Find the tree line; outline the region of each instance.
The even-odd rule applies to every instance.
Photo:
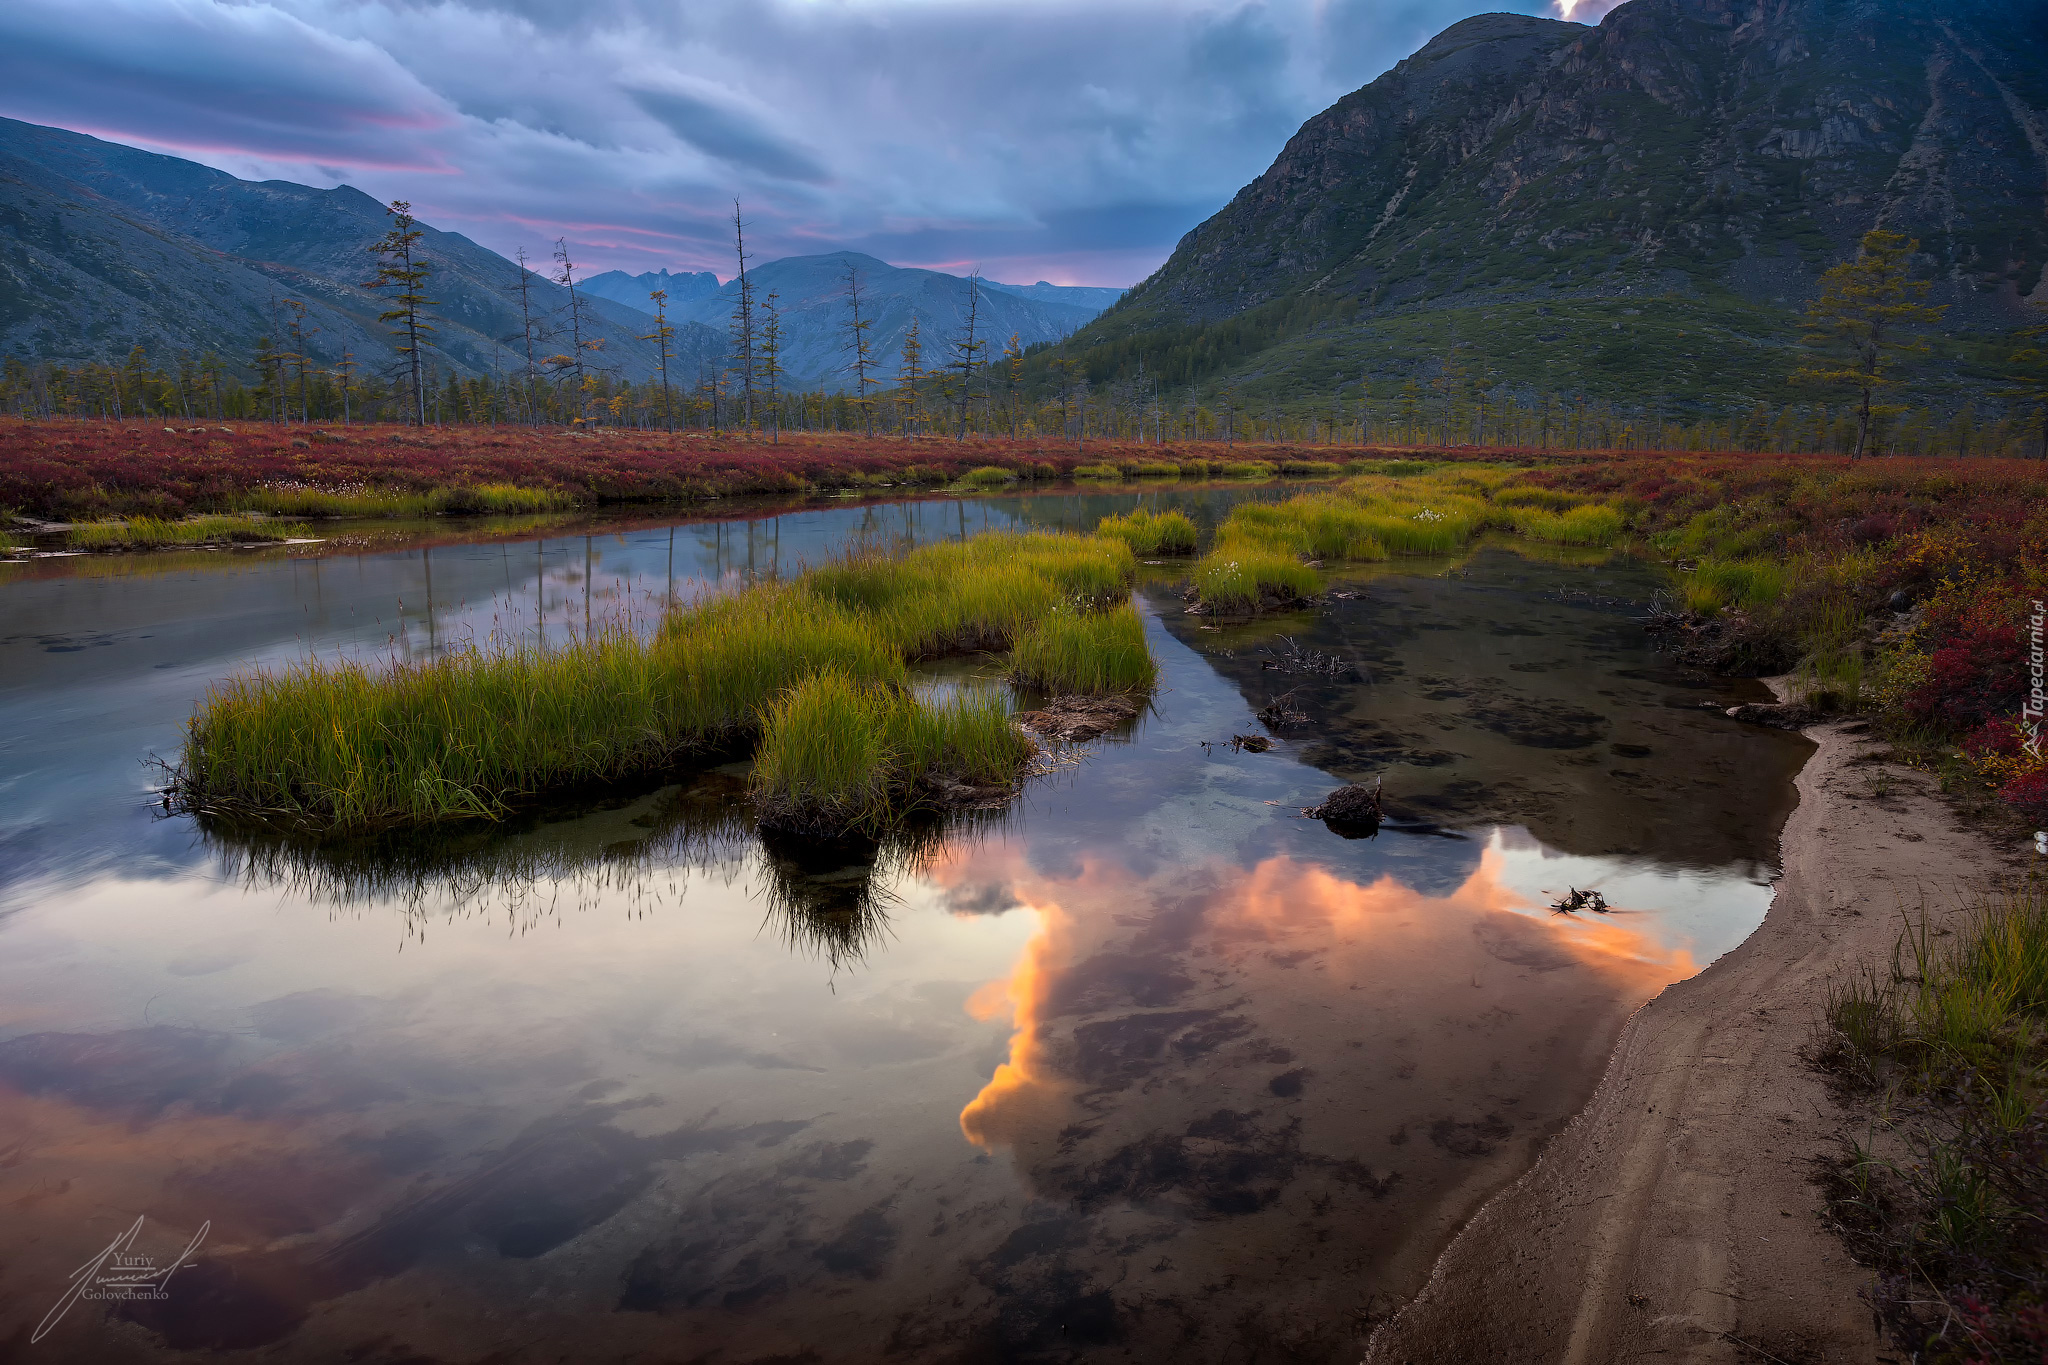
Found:
[[[663,291],[651,291],[654,370],[636,381],[612,366],[564,241],[556,242],[554,274],[568,301],[551,313],[536,309],[524,251],[512,286],[522,328],[500,342],[513,361],[492,375],[466,375],[436,359],[430,262],[408,203],[391,203],[389,231],[370,248],[378,263],[368,287],[386,291],[394,359],[372,370],[348,355],[325,367],[312,362],[304,302],[281,299],[248,367],[236,367],[212,350],[156,364],[138,345],[121,365],[33,365],[8,357],[0,371],[0,409],[24,416],[293,422],[569,426],[760,434],[774,441],[784,431],[1066,440],[1278,442],[1315,445],[1500,446],[1540,449],[1743,449],[1782,453],[2048,456],[2048,325],[2019,332],[2006,404],[1940,413],[1893,400],[1943,309],[1925,303],[1928,285],[1909,274],[1915,244],[1884,230],[1868,234],[1857,257],[1828,271],[1805,319],[1803,360],[1791,380],[1814,392],[1815,401],[1706,414],[1629,409],[1583,395],[1507,389],[1450,354],[1427,382],[1411,376],[1392,390],[1363,373],[1354,390],[1305,405],[1250,404],[1232,381],[1204,387],[1149,368],[1141,350],[1128,377],[1096,379],[1076,354],[1031,354],[1012,335],[995,356],[983,326],[979,272],[969,275],[962,323],[951,335],[928,339],[914,316],[893,356],[881,356],[873,339],[874,311],[852,262],[842,279],[844,387],[799,389],[789,384],[778,295],[756,292],[739,202],[732,215],[736,272],[724,355],[701,358],[686,374]],[[1271,308],[1211,338],[1225,352],[1261,346],[1289,319]]]

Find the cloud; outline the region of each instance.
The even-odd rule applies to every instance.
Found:
[[[773,133],[757,115],[687,90],[678,86],[631,89],[627,91],[640,106],[682,140],[738,168],[750,168],[775,178],[823,183],[828,177],[823,168],[803,149]]]
[[[1552,0],[1551,11],[1556,18],[1587,24],[1597,24],[1612,10],[1618,7],[1625,0]]]
[[[0,8],[0,113],[183,155],[243,176],[354,184],[380,199],[409,198],[428,220],[506,252],[563,237],[596,269],[729,269],[727,221],[735,196],[743,202],[759,259],[852,246],[909,265],[983,264],[997,278],[1125,285],[1150,272],[1183,234],[1265,168],[1298,125],[1456,20],[1501,5],[1480,0],[1043,0],[1025,6],[987,0],[560,0],[11,0]],[[1551,0],[1507,0],[1525,13],[1548,9]]]

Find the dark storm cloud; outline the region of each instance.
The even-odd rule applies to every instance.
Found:
[[[1180,236],[1266,167],[1298,124],[1462,16],[1502,6],[1478,0],[1043,0],[459,0],[7,0],[0,4],[0,113],[193,157],[243,176],[354,184],[380,198],[407,197],[432,221],[505,251],[565,237],[590,266],[730,270],[724,248],[733,198],[744,201],[759,259],[852,246],[907,264],[980,265],[993,277],[1127,285],[1156,267]],[[1525,13],[1552,8],[1542,0],[1508,0]],[[1577,0],[1582,18],[1605,0]]]
[[[806,152],[779,137],[740,111],[728,109],[680,89],[656,89],[629,90],[634,101],[683,141],[738,168],[752,168],[774,178],[797,181],[822,182],[828,178],[824,169]]]

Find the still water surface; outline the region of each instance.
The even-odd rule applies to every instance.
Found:
[[[1702,710],[1756,694],[1669,665],[1634,623],[1664,571],[1626,556],[1535,556],[1501,545],[1338,576],[1321,611],[1237,625],[1185,614],[1172,565],[1151,570],[1139,593],[1164,681],[1153,712],[1039,783],[1003,818],[882,851],[763,846],[747,825],[738,767],[584,803],[443,844],[317,852],[220,838],[155,812],[147,757],[174,755],[181,722],[211,682],[239,668],[343,651],[420,655],[486,636],[560,639],[601,619],[650,620],[666,600],[825,558],[856,539],[907,543],[1014,525],[1086,526],[1133,494],[802,507],[717,523],[615,522],[412,548],[38,561],[0,577],[0,1197],[9,1212],[0,1338],[21,1359],[402,1361],[1351,1360],[1370,1321],[1417,1288],[1445,1238],[1585,1102],[1626,1014],[1736,944],[1760,921],[1803,741]],[[141,1217],[136,1251],[166,1261],[207,1229],[164,1299],[77,1303],[28,1347],[73,1271]],[[1341,780],[1382,777],[1407,829],[1350,841],[1297,814]],[[1307,719],[1261,755],[1228,746],[1280,694]],[[1602,889],[1614,915],[1557,917],[1546,904],[1572,886]],[[1239,491],[1167,493],[1212,526]]]

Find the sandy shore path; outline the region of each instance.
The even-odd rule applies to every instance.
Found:
[[[1630,1019],[1593,1100],[1520,1181],[1491,1200],[1448,1246],[1421,1295],[1373,1335],[1366,1354],[1369,1365],[1780,1361],[1788,1365],[1841,1365],[1887,1357],[1857,1292],[1869,1279],[1822,1224],[1809,1164],[1849,1121],[1798,1054],[1810,1037],[1831,977],[1858,964],[1887,961],[1906,907],[1952,912],[1966,891],[2018,863],[2031,851],[1999,849],[1957,823],[1924,775],[1874,761],[1879,748],[1856,724],[1825,724],[1807,732],[1821,747],[1796,780],[1800,801],[1782,836],[1784,876],[1764,922],[1749,939],[1698,976],[1669,989]]]

